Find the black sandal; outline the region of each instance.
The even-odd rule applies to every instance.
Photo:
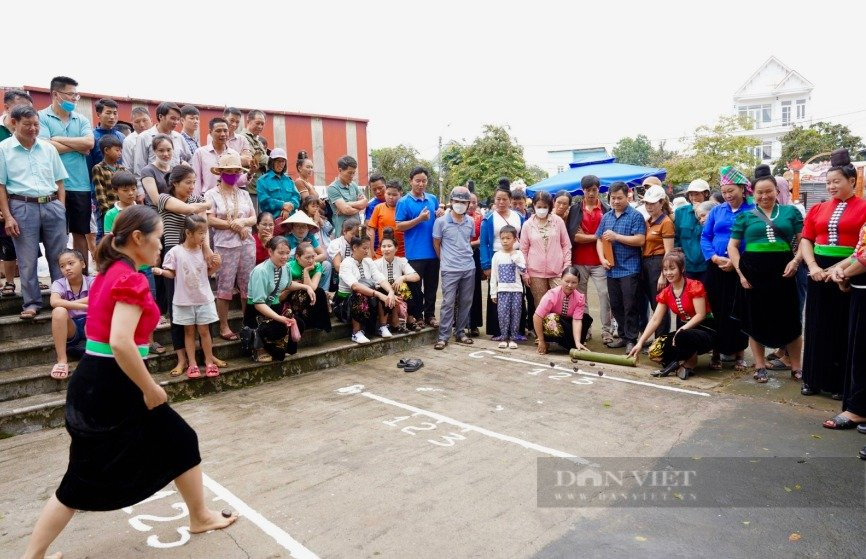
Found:
[[[673,361],[661,370],[657,370],[650,373],[652,377],[666,377],[679,369],[680,365],[679,361]]]
[[[4,285],[0,291],[3,297],[15,296],[16,286],[14,283],[6,281]]]
[[[455,339],[456,342],[462,344],[466,345],[470,345],[474,343],[474,340],[470,337],[464,334]]]

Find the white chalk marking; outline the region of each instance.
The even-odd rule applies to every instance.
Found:
[[[344,394],[356,394],[360,393],[364,390],[365,386],[361,384],[354,385],[348,386],[336,390],[337,393]]]
[[[444,390],[440,388],[426,387],[419,387],[415,389],[417,390],[415,391],[422,392],[439,392],[444,391]]]
[[[596,373],[586,372],[579,369],[577,371],[557,366],[547,368],[561,371],[572,372],[601,380],[608,380],[648,387],[656,389],[705,397],[710,397],[709,393],[696,391],[669,386],[611,376],[607,374],[603,376],[599,377]],[[539,363],[526,360],[502,356],[490,351],[485,350],[469,354],[470,357],[479,358],[483,356],[475,354],[487,353],[492,354],[493,358],[518,363],[525,364],[537,367]]]
[[[497,405],[495,409],[495,411],[503,411],[505,408],[501,405]]]
[[[572,454],[540,445],[511,436],[499,433],[463,422],[437,413],[399,402],[368,392],[361,392],[360,395],[377,401],[409,411],[416,415],[424,415],[436,420],[440,423],[447,423],[461,428],[465,432],[474,432],[502,441],[518,445],[522,447],[556,457],[567,458],[581,464],[589,464],[589,462]]]
[[[271,522],[217,482],[203,473],[203,484],[210,490],[238,512],[240,516],[244,516],[285,549],[290,552],[291,556],[297,559],[318,559],[317,555],[305,547],[283,530]]]

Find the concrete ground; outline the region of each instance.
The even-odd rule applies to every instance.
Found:
[[[758,387],[748,374],[727,370],[686,380],[649,378],[646,368],[600,367],[581,362],[577,372],[564,352],[537,357],[531,343],[509,353],[482,339],[472,346],[449,345],[443,352],[426,348],[175,405],[199,434],[208,497],[215,508],[237,509],[242,517],[229,530],[189,537],[186,511],[172,485],[146,503],[112,513],[79,513],[51,549],[64,551],[67,557],[217,557],[221,558],[324,557],[747,557],[862,557],[864,463],[855,456],[866,439],[855,431],[833,432],[819,426],[839,404],[821,397],[805,398],[796,395],[797,384],[780,376]],[[539,507],[538,460],[553,456],[579,461],[593,457],[633,457],[649,468],[677,456],[696,461],[713,457],[759,461],[785,456],[777,469],[794,473],[765,483],[743,478],[748,506],[732,507],[723,501],[700,507],[604,505],[597,496],[589,506]],[[0,557],[14,557],[20,552],[44,502],[55,489],[65,469],[69,436],[58,429],[0,440]],[[826,500],[860,491],[846,508],[790,507],[800,488]],[[800,475],[795,464],[820,457],[840,457],[831,476]],[[399,358],[420,357],[426,366],[410,374],[395,367]],[[734,477],[730,494],[744,494]]]

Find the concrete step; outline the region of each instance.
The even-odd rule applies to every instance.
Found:
[[[230,358],[228,367],[223,368],[219,377],[190,380],[184,376],[172,377],[165,372],[154,375],[155,379],[164,386],[172,403],[205,396],[209,394],[251,386],[282,379],[303,373],[334,368],[347,363],[361,361],[408,350],[412,348],[433,343],[437,334],[434,329],[428,328],[418,333],[397,335],[389,339],[375,338],[368,344],[354,344],[346,338],[335,339],[313,346],[304,347],[284,361],[260,364],[243,357]],[[65,391],[62,386],[59,391],[20,398],[0,403],[0,439],[42,429],[62,426],[64,421]]]
[[[50,369],[56,359],[53,340],[50,334],[50,317],[45,314],[47,322],[43,322],[40,326],[48,328],[48,333],[39,335],[17,337],[11,340],[0,340],[0,361],[3,365],[4,370],[40,365],[46,366]],[[171,353],[171,340],[170,329],[168,326],[155,329],[154,340],[169,348],[166,353]],[[243,318],[240,310],[230,310],[229,315],[229,324],[235,332],[241,328]],[[210,326],[214,342],[221,341],[218,336],[218,322]],[[19,322],[29,322],[20,320],[14,317]]]
[[[0,402],[4,402],[45,393],[58,392],[64,390],[68,380],[56,380],[49,377],[54,361],[44,363],[34,364],[0,371]],[[333,341],[347,341],[351,333],[349,325],[336,322],[332,326],[332,332],[312,330],[305,332],[299,344],[299,348],[315,347]],[[169,343],[166,353],[158,356],[150,355],[146,362],[152,374],[166,373],[177,364],[177,358]],[[240,344],[236,341],[226,341],[214,336],[214,353],[216,357],[227,361],[240,358],[241,354]],[[205,361],[199,348],[196,353],[200,364]],[[69,370],[74,372],[77,362],[72,361]],[[55,355],[52,349],[51,356]]]
[[[40,336],[50,335],[51,331],[51,314],[52,310],[46,299],[46,303],[38,315],[32,320],[21,320],[19,316],[21,309],[21,300],[19,296],[17,306],[12,312],[5,313],[0,311],[0,343],[8,341]],[[230,310],[240,310],[240,300],[236,297],[230,304]],[[0,300],[0,302],[5,301],[6,297]]]
[[[17,318],[18,314],[22,311],[22,305],[23,303],[19,286],[16,281],[16,293],[14,296],[4,297],[0,297],[0,316],[13,315]],[[50,300],[50,290],[42,290],[43,308],[47,308],[50,307],[49,298]],[[0,280],[0,287],[2,287],[2,281],[6,280]]]

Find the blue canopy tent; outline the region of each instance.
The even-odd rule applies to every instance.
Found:
[[[589,175],[596,175],[601,183],[600,192],[606,192],[610,184],[619,181],[627,183],[630,187],[639,186],[647,177],[654,176],[663,181],[666,176],[666,170],[655,168],[616,163],[614,156],[606,158],[587,161],[574,162],[570,164],[570,169],[532,185],[527,188],[527,195],[532,198],[538,191],[547,191],[552,195],[561,190],[566,190],[573,196],[582,194],[580,187],[582,177]]]

